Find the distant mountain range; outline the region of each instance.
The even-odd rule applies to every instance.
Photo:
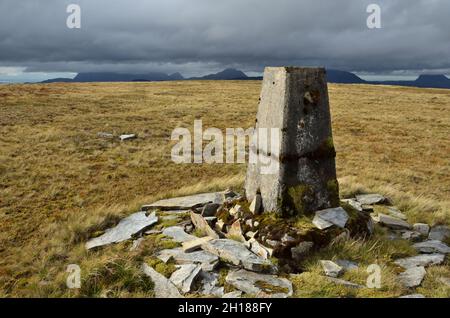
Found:
[[[218,73],[206,75],[201,77],[184,78],[180,73],[168,74],[160,72],[156,72],[141,74],[102,72],[79,73],[73,79],[67,78],[57,78],[44,81],[41,83],[70,82],[127,82],[170,81],[193,80],[261,80],[263,77],[249,77],[240,70],[229,68]],[[445,88],[450,89],[450,79],[443,75],[420,75],[415,81],[367,81],[350,72],[337,70],[327,69],[327,78],[329,83],[354,84],[391,85],[430,88]]]

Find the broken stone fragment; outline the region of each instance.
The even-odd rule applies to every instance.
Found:
[[[406,269],[414,267],[422,266],[425,267],[432,265],[437,265],[442,264],[445,258],[445,255],[441,254],[431,254],[429,255],[420,255],[396,260],[394,263]]]
[[[395,207],[386,207],[387,210],[389,214],[390,215],[394,217],[405,221],[407,220],[407,216]]]
[[[200,215],[193,212],[191,212],[190,215],[192,222],[197,230],[204,234],[202,235],[209,236],[215,238],[219,238],[219,236],[211,227],[207,221],[207,220]]]
[[[450,252],[450,247],[449,247],[444,243],[440,241],[434,240],[430,240],[423,242],[414,244],[413,247],[417,249],[419,252],[424,253],[434,253],[449,254]]]
[[[125,141],[132,140],[137,138],[137,135],[135,134],[123,134],[125,135],[120,135],[119,138],[121,141]]]
[[[373,217],[374,221],[392,229],[397,230],[407,229],[407,230],[411,229],[411,225],[406,222],[406,221],[396,218],[395,218],[381,213],[377,215],[379,216]]]
[[[406,299],[407,298],[414,298],[418,299],[421,298],[425,298],[425,296],[421,294],[410,294],[412,295],[407,295],[399,297],[400,299],[402,298]]]
[[[99,132],[98,134],[97,132],[97,136],[101,138],[109,139],[113,139],[114,137],[114,135],[110,133],[103,132]]]
[[[194,240],[198,238],[185,232],[183,227],[177,226],[172,226],[174,227],[165,228],[162,233],[164,233],[162,234],[171,238],[175,241],[181,243]]]
[[[421,223],[417,223],[413,225],[413,230],[419,233],[424,236],[428,236],[429,235],[430,227],[428,224]]]
[[[225,223],[224,221],[219,219],[216,223],[215,225],[215,229],[220,232],[223,232],[225,227]]]
[[[211,217],[215,216],[218,210],[221,206],[220,204],[214,203],[208,203],[210,204],[206,204],[203,208],[201,214],[204,217]]]
[[[422,266],[418,266],[420,267],[413,267],[409,268],[404,272],[398,275],[398,280],[399,278],[400,283],[406,287],[411,288],[419,286],[422,282],[426,274],[426,269]]]
[[[260,274],[244,270],[238,270],[236,271],[231,271],[226,278],[226,282],[236,288],[250,295],[258,297],[286,298],[292,296],[293,290],[292,284],[289,280],[272,275]]]
[[[261,210],[262,206],[262,199],[260,194],[256,194],[249,207],[250,212],[251,212],[254,214],[259,214]]]
[[[222,287],[218,286],[219,280],[219,274],[211,272],[203,272],[203,270],[200,274],[201,286],[202,286],[199,292],[204,295],[218,297],[223,297],[224,295],[224,287]]]
[[[208,236],[208,237],[197,238],[193,240],[187,241],[186,241],[182,244],[182,248],[184,252],[188,253],[192,252],[201,248],[201,246],[207,242],[211,241],[213,238]]]
[[[342,267],[335,263],[331,261],[327,260],[321,260],[320,262],[326,276],[335,278],[341,275],[344,271],[344,270]]]
[[[232,291],[234,292],[230,292],[223,295],[222,298],[226,298],[230,299],[241,298],[242,294],[242,291]]]
[[[322,230],[326,229],[334,225],[339,227],[344,228],[349,218],[347,212],[343,208],[339,207],[338,208],[334,208],[317,211],[313,220],[313,224],[318,228]]]
[[[173,249],[162,250],[155,255],[164,262],[167,263],[171,258],[176,262],[174,263],[182,265],[185,264],[200,264],[203,271],[212,271],[218,265],[219,259],[217,256],[210,253],[202,250],[189,253],[185,253],[181,248],[177,248]]]
[[[406,230],[407,231],[400,231],[401,237],[402,238],[406,240],[408,240],[412,242],[416,242],[421,240],[422,236],[420,233],[414,231],[410,231]]]
[[[216,193],[207,193],[199,194],[188,196],[173,198],[162,200],[156,202],[148,205],[144,205],[142,208],[143,211],[152,210],[189,210],[203,207],[204,206],[209,203],[223,204],[223,197],[221,193],[214,192]]]
[[[231,225],[226,236],[229,240],[230,239],[243,243],[247,242],[246,241],[245,237],[243,236],[240,220],[238,219]]]
[[[362,204],[355,199],[342,199],[341,201],[348,204],[353,208],[360,212],[363,212]]]
[[[264,246],[254,239],[251,239],[248,243],[250,246],[250,250],[257,255],[263,258],[263,259],[267,259],[273,256],[273,249],[269,248]]]
[[[241,206],[240,205],[236,205],[229,210],[229,214],[234,217],[238,217],[237,218],[241,216],[242,212],[243,211]]]
[[[138,212],[127,217],[121,220],[116,227],[107,230],[104,234],[99,237],[92,239],[87,242],[85,246],[87,250],[98,247],[111,244],[125,241],[131,239],[133,236],[146,231],[151,226],[158,222],[158,218],[155,213],[153,213],[147,217],[146,212]]]
[[[351,282],[341,279],[327,276],[326,278],[330,281],[336,284],[351,288],[355,288],[359,289],[360,288],[364,288],[364,286]]]
[[[347,271],[354,270],[358,269],[358,264],[352,261],[346,260],[337,260],[336,263],[338,265],[344,269],[344,271]]]
[[[196,279],[199,275],[201,270],[201,266],[197,264],[188,264],[184,265],[179,265],[177,270],[170,276],[170,281],[184,293],[188,293],[191,292],[193,284]]]
[[[285,244],[295,243],[296,241],[296,239],[292,237],[286,233],[285,233],[281,239],[282,244],[283,244],[287,245]]]
[[[315,243],[306,241],[301,243],[295,247],[291,248],[291,254],[293,259],[297,261],[300,261],[304,259],[310,252],[314,245],[314,244]]]
[[[225,199],[233,198],[238,196],[238,194],[232,190],[230,189],[228,189],[223,192],[223,194]]]
[[[236,266],[241,266],[245,269],[258,272],[269,271],[274,271],[275,269],[273,264],[269,261],[253,253],[247,249],[245,245],[236,241],[227,239],[215,239],[204,244],[202,248],[206,251],[219,257],[223,261],[227,262]]]
[[[156,271],[148,265],[144,263],[142,266],[142,269],[145,274],[150,277],[154,284],[154,290],[156,298],[181,298],[183,297],[179,292],[176,286],[168,279]]]
[[[356,200],[362,204],[364,205],[368,205],[381,204],[385,202],[386,198],[383,196],[379,194],[362,194],[360,195],[356,195]]]
[[[440,225],[442,226],[436,226],[431,229],[428,239],[431,240],[445,241],[448,238],[450,238],[450,229],[448,226],[444,226]]]

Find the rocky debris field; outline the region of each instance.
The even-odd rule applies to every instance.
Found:
[[[430,227],[426,224],[409,224],[405,215],[395,207],[390,199],[378,194],[367,194],[341,200],[341,207],[317,211],[311,215],[292,218],[281,218],[276,213],[262,213],[262,199],[258,194],[250,203],[242,196],[230,190],[222,192],[200,194],[163,200],[142,206],[141,211],[124,218],[114,227],[107,230],[101,235],[86,242],[86,249],[90,250],[129,240],[133,242],[131,249],[136,251],[148,236],[162,235],[167,242],[174,242],[176,247],[157,251],[152,262],[143,262],[142,270],[154,283],[155,296],[159,298],[191,296],[232,298],[243,297],[268,297],[285,298],[293,295],[293,286],[289,277],[302,271],[298,264],[314,251],[322,248],[334,241],[351,237],[366,238],[373,234],[375,227],[380,226],[387,230],[391,238],[408,240],[417,251],[417,256],[396,259],[395,264],[399,269],[397,281],[413,293],[402,298],[420,298],[424,295],[414,294],[414,289],[420,285],[427,274],[427,267],[444,263],[450,249],[445,242],[450,238],[450,228],[443,226]],[[325,260],[320,261],[324,277],[336,284],[354,288],[366,287],[340,278],[344,273],[359,268],[355,260]],[[168,273],[161,270],[161,266],[171,266],[172,270]],[[442,277],[442,283],[448,285],[448,278]]]

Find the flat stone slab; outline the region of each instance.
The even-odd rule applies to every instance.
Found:
[[[179,292],[176,286],[168,279],[156,271],[148,265],[144,263],[142,266],[142,269],[145,274],[150,277],[154,284],[154,290],[156,298],[184,298]]]
[[[231,271],[226,278],[226,282],[249,295],[254,295],[257,297],[286,298],[292,296],[293,292],[292,282],[284,278],[280,278],[274,275],[261,274],[239,269],[238,271]]]
[[[358,201],[355,199],[342,199],[341,201],[348,204],[355,209],[360,212],[363,212],[362,204]]]
[[[428,240],[428,241],[417,243],[413,245],[419,252],[424,253],[436,253],[449,254],[450,252],[450,247],[449,247],[444,243],[440,241],[434,240]]]
[[[408,269],[404,272],[398,275],[398,278],[401,283],[406,287],[411,288],[419,286],[422,282],[426,274],[426,269],[422,266],[418,266],[420,267],[413,267]]]
[[[338,208],[334,208],[317,211],[313,220],[313,224],[318,228],[322,230],[330,227],[334,225],[344,229],[349,217],[347,213],[343,208],[339,207]]]
[[[181,265],[186,264],[200,264],[203,271],[212,271],[217,265],[219,261],[218,255],[217,256],[205,251],[197,251],[190,253],[186,253],[180,248],[173,249],[169,249],[160,251],[156,256],[164,262],[167,263],[172,257],[176,263]]]
[[[330,281],[336,284],[351,288],[364,288],[365,286],[357,284],[352,282],[337,278],[327,276],[326,278]]]
[[[365,205],[371,205],[385,203],[383,202],[387,199],[385,197],[379,194],[362,194],[360,195],[356,195],[356,200],[362,204]]]
[[[162,234],[171,238],[175,241],[181,243],[187,242],[190,241],[195,240],[198,238],[185,232],[183,227],[177,226],[173,226],[175,227],[170,227],[163,230]]]
[[[123,134],[125,135],[120,135],[119,138],[121,141],[125,141],[132,140],[137,138],[137,135],[135,134]]]
[[[412,298],[417,298],[417,299],[421,298],[425,298],[425,296],[421,294],[410,294],[412,295],[407,295],[399,297],[400,299],[405,298],[403,299]]]
[[[338,265],[344,269],[345,271],[354,270],[355,270],[359,268],[357,263],[352,261],[346,260],[337,260],[336,263]]]
[[[397,218],[380,213],[378,216],[373,218],[376,222],[381,224],[387,227],[396,230],[408,229],[407,230],[411,229],[411,225],[405,221]]]
[[[203,233],[205,235],[215,238],[219,238],[219,236],[211,227],[206,219],[202,216],[193,212],[190,213],[191,220],[194,225],[196,229]]]
[[[417,223],[413,225],[413,230],[419,233],[424,236],[428,236],[429,235],[430,227],[428,224],[422,223]]]
[[[321,260],[320,262],[326,276],[331,277],[337,278],[339,276],[344,273],[344,268],[333,262],[328,260]]]
[[[236,241],[231,240],[227,239],[215,239],[204,244],[202,247],[205,251],[218,256],[222,260],[232,264],[236,266],[241,266],[248,270],[259,272],[266,271],[274,269],[274,265],[270,261],[258,256],[247,249],[245,245]]]
[[[116,227],[109,229],[102,235],[96,238],[92,239],[87,242],[85,246],[87,250],[94,248],[116,243],[122,242],[131,239],[135,235],[146,230],[153,225],[158,222],[158,218],[155,213],[153,213],[147,217],[146,212],[138,212],[127,217],[121,220]]]
[[[444,262],[445,258],[445,255],[441,254],[432,254],[428,255],[420,255],[412,257],[405,258],[397,260],[394,263],[406,269],[414,267],[422,266],[425,267],[432,265],[438,265]]]
[[[395,207],[386,207],[389,215],[390,215],[396,218],[401,219],[405,221],[407,220],[407,216]]]
[[[214,238],[207,236],[209,237],[197,238],[193,240],[187,241],[182,244],[182,248],[184,252],[189,253],[202,248],[201,247],[201,246],[206,243],[214,239]]]
[[[187,264],[183,265],[180,265],[178,269],[171,275],[170,280],[176,287],[184,293],[188,293],[191,292],[195,278],[196,280],[201,271],[201,265],[197,264]]]
[[[142,208],[143,211],[154,210],[188,210],[202,207],[209,203],[213,203],[222,204],[224,200],[223,194],[218,192],[208,193],[199,194],[188,196],[173,198],[162,200],[156,202],[148,205],[144,205]]]
[[[450,237],[450,228],[447,226],[436,226],[431,229],[428,237],[430,240],[434,240],[443,241],[448,238]]]

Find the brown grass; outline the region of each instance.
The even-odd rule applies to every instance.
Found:
[[[176,165],[170,161],[170,134],[175,127],[187,127],[192,130],[194,119],[203,119],[204,127],[236,127],[249,128],[254,123],[261,82],[216,82],[116,83],[30,85],[0,85],[0,296],[78,296],[64,287],[65,268],[70,263],[86,264],[83,268],[92,275],[90,268],[98,269],[99,264],[120,264],[111,267],[133,277],[138,274],[117,259],[117,253],[125,251],[126,247],[116,246],[93,255],[84,251],[82,242],[105,220],[111,222],[138,209],[140,205],[162,197],[231,187],[242,188],[246,165]],[[337,166],[342,196],[364,191],[375,191],[389,195],[408,216],[410,222],[450,223],[450,142],[448,136],[450,129],[450,92],[446,90],[423,89],[362,85],[330,85],[329,89],[333,120],[334,137],[337,150]],[[102,131],[114,133],[138,133],[137,141],[123,142],[98,138],[97,133]],[[115,290],[112,295],[126,296],[131,294]],[[137,288],[135,295],[147,295],[147,291]]]

